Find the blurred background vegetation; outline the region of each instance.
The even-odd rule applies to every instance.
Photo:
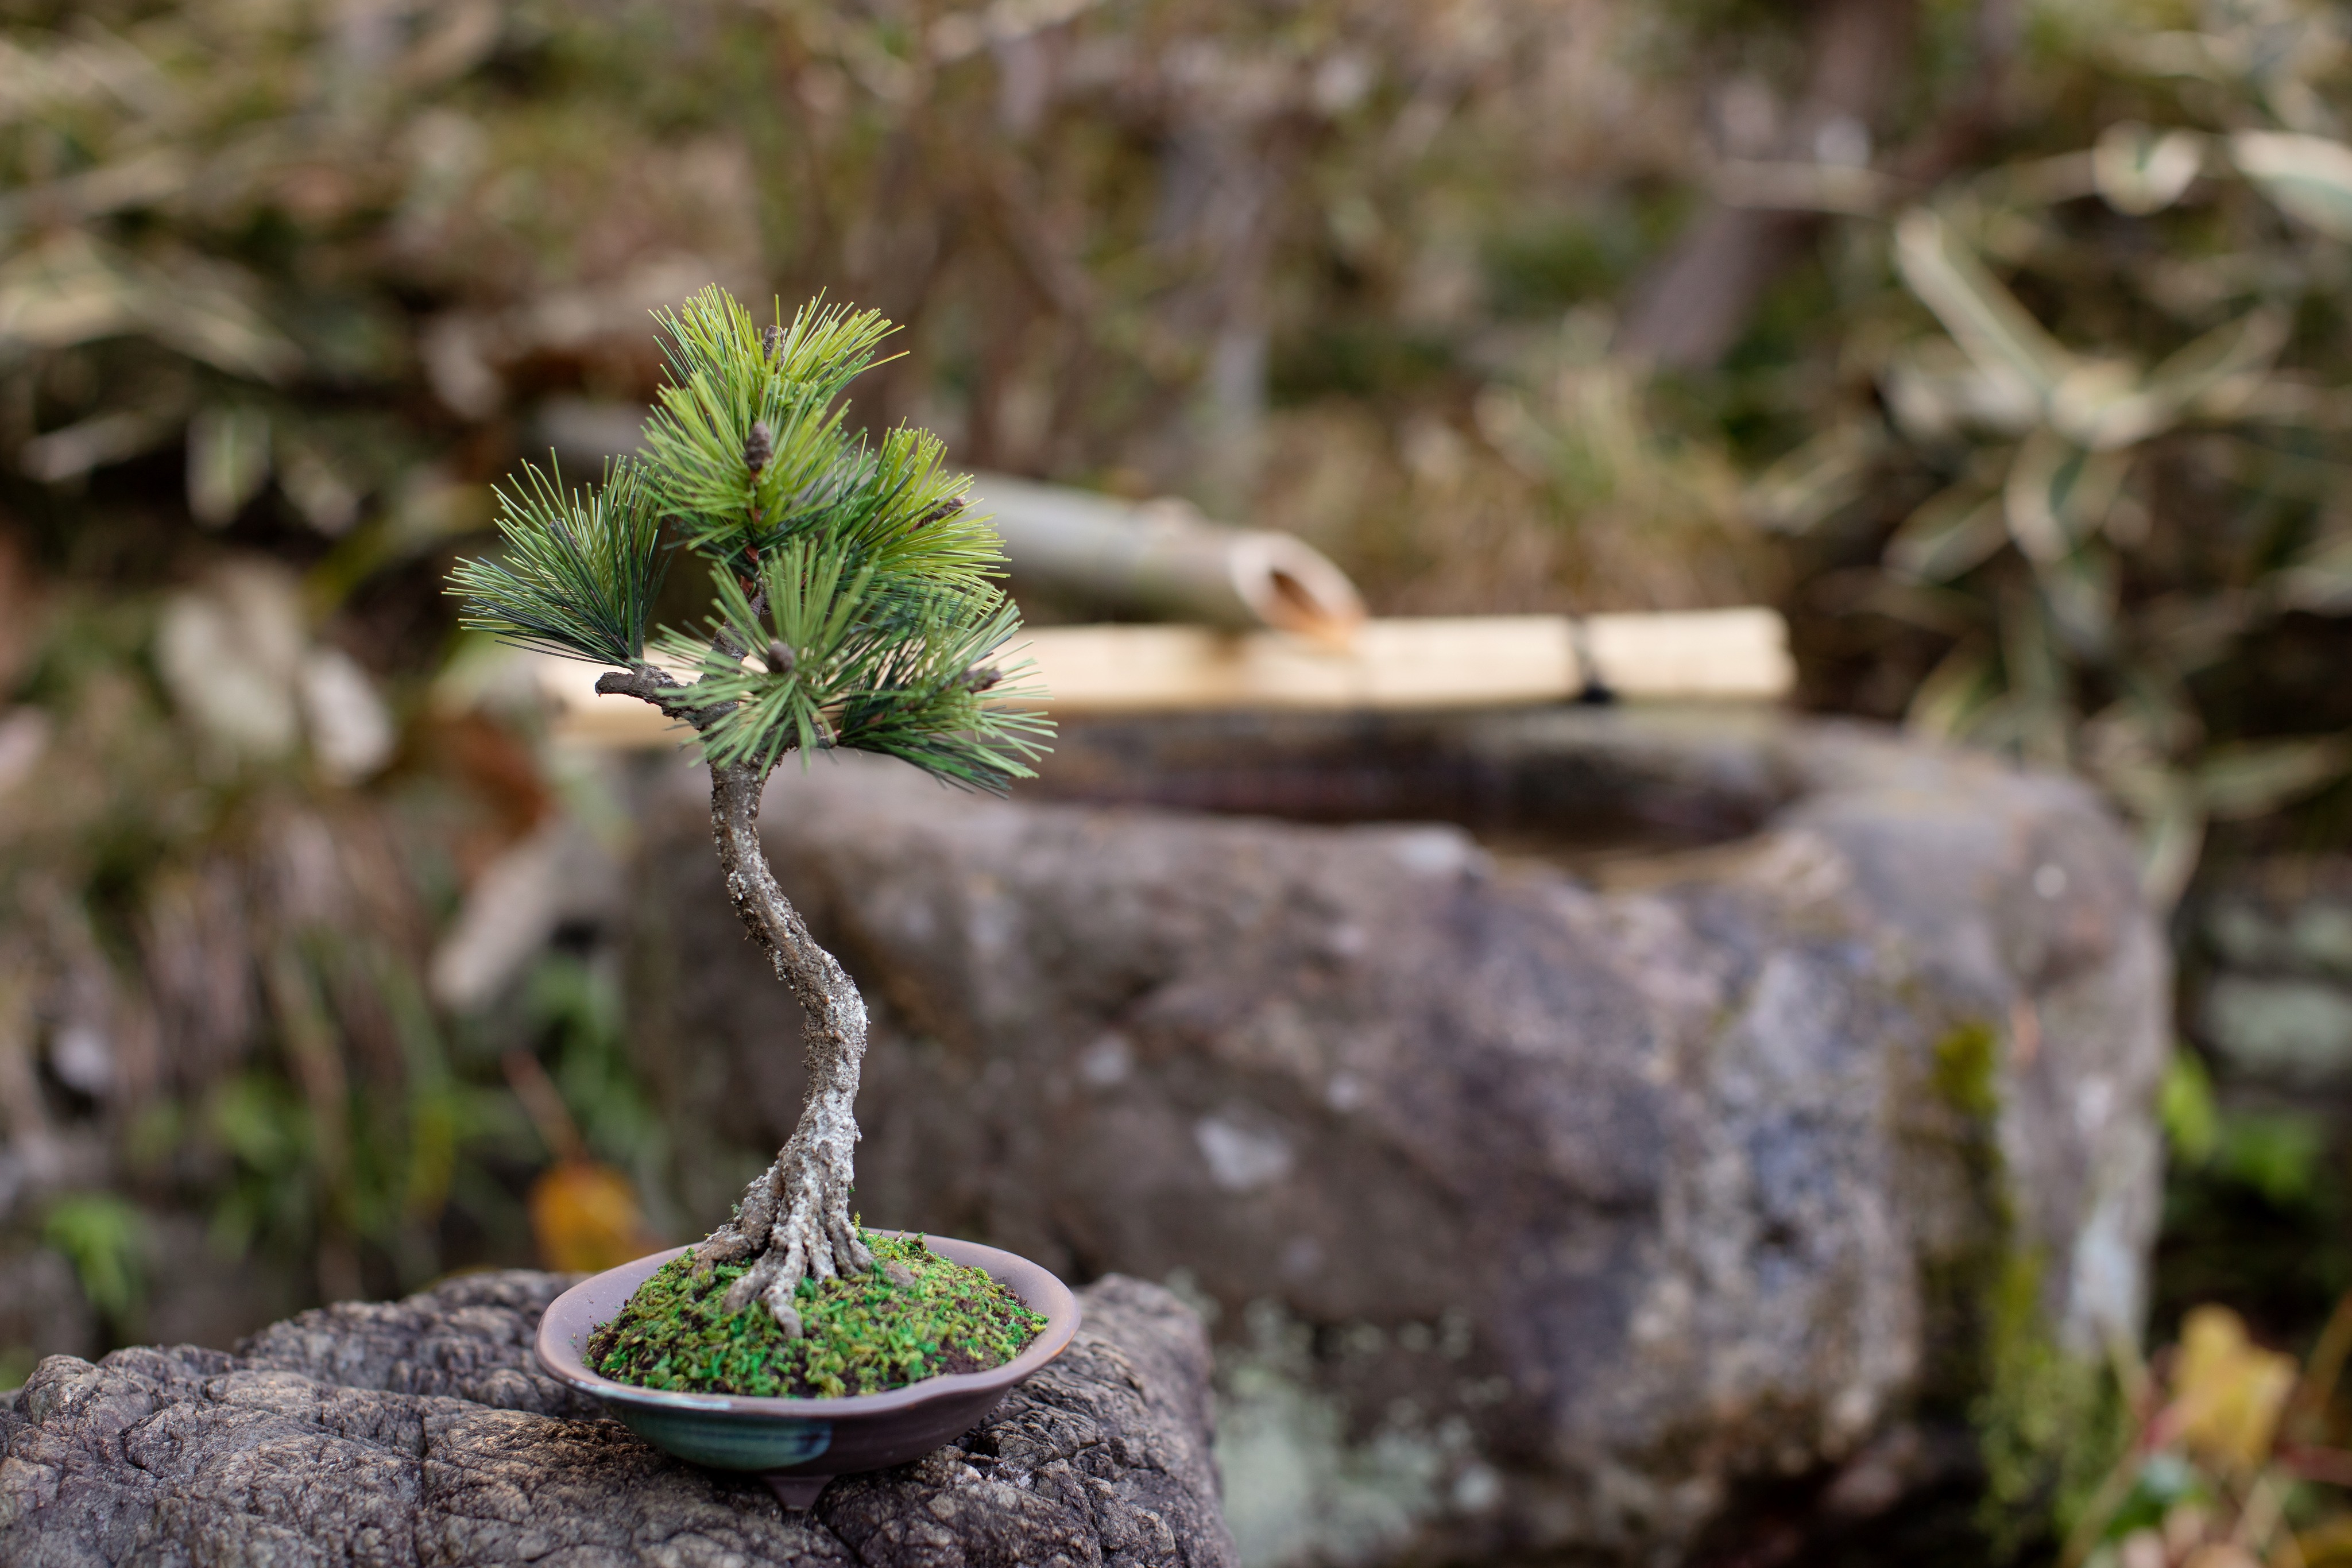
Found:
[[[1213,515],[1297,531],[1344,565],[1382,614],[1779,604],[1796,632],[1805,700],[2084,773],[2139,830],[2152,893],[2176,914],[2189,1044],[2166,1095],[2177,1156],[2157,1326],[2213,1298],[2301,1350],[2352,1278],[2346,1148],[2334,1090],[2233,1067],[2227,1041],[2272,1026],[2233,966],[2309,988],[2352,977],[2352,937],[2295,925],[2311,894],[2352,897],[2352,23],[2303,0],[90,0],[0,5],[0,1385],[40,1345],[227,1337],[310,1300],[399,1290],[471,1262],[588,1260],[688,1223],[667,1207],[668,1153],[642,1078],[670,1044],[624,1040],[624,959],[608,903],[550,894],[551,944],[502,959],[452,946],[467,892],[565,832],[626,853],[608,780],[551,749],[437,593],[519,456],[625,445],[657,370],[646,312],[714,279],[744,295],[830,293],[901,321],[900,357],[861,386],[857,418],[931,424],[961,464],[1199,503]]]

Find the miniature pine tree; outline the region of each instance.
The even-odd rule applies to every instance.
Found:
[[[853,1107],[868,1028],[861,994],[780,890],[757,838],[757,817],[765,781],[788,752],[848,748],[898,756],[952,785],[1001,792],[1051,736],[1014,671],[992,664],[1020,627],[1017,612],[993,580],[1003,562],[995,533],[961,500],[968,480],[940,469],[940,443],[928,432],[900,426],[872,441],[845,430],[842,393],[891,328],[877,313],[813,305],[763,330],[734,298],[713,287],[658,319],[670,369],[638,456],[613,465],[597,492],[569,491],[535,468],[501,498],[502,557],[462,562],[451,577],[467,624],[529,646],[612,666],[596,689],[639,697],[691,730],[711,771],[713,831],[731,904],[804,1011],[811,1083],[797,1127],[771,1166],[746,1188],[735,1214],[698,1247],[698,1263],[747,1262],[723,1303],[730,1313],[759,1299],[790,1336],[801,1332],[793,1297],[802,1281],[864,1272],[873,1265],[848,1209],[856,1129]],[[648,619],[669,551],[683,549],[709,563],[716,602],[699,632],[654,631],[648,657]]]

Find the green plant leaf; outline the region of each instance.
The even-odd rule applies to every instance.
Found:
[[[2282,740],[2227,744],[2210,748],[2196,770],[2196,788],[2206,812],[2220,820],[2242,820],[2264,815],[2341,777],[2352,765],[2352,741],[2339,735]]]
[[[845,411],[837,400],[848,382],[871,363],[880,340],[893,329],[877,312],[813,303],[769,335],[734,298],[713,286],[657,318],[671,375],[645,429],[644,465],[663,510],[677,518],[688,546],[740,572],[748,570],[761,549],[798,528],[825,525],[833,510],[863,496],[854,445],[841,431]],[[753,425],[766,427],[772,455],[755,476],[748,455]]]
[[[2161,774],[2151,788],[2141,791],[2139,858],[2143,892],[2156,909],[2168,910],[2177,904],[2195,872],[2207,831],[2208,816],[2199,791],[2189,779],[2168,770]]]
[[[2001,497],[1964,483],[1942,491],[1915,510],[1891,537],[1883,557],[1889,570],[1900,577],[1928,582],[1948,582],[1986,561],[2010,541]]]
[[[2018,449],[2003,486],[2002,501],[2009,531],[2024,555],[2041,568],[2063,559],[2102,526],[2128,471],[2129,455],[2120,452],[2088,452],[2044,426],[2030,434]]]
[[[1987,374],[2013,381],[2038,401],[2045,401],[2073,363],[2073,358],[1951,232],[1944,219],[1930,208],[1919,207],[1904,214],[1895,225],[1895,256],[1903,280]]]
[[[147,1285],[145,1261],[152,1233],[144,1212],[117,1194],[92,1191],[68,1195],[52,1203],[43,1222],[43,1239],[70,1260],[86,1297],[100,1312],[120,1324],[144,1299]]]
[[[2273,1206],[2287,1207],[2309,1201],[2319,1186],[2328,1145],[2322,1124],[2315,1116],[2289,1112],[2267,1113],[2243,1111],[2221,1116],[2213,1164],[2226,1177],[2258,1192]]]
[[[1940,740],[1958,740],[1969,734],[1998,694],[1991,651],[1979,641],[1964,641],[1955,645],[1921,683],[1906,711],[1906,726],[1916,732]]]
[[[2043,596],[2019,587],[2003,594],[2000,606],[2001,663],[2007,688],[2000,716],[2006,739],[2032,761],[2063,769],[2072,763],[2070,738],[2075,727],[2068,664],[2063,656]]]
[[[1768,527],[1790,534],[1806,533],[1864,494],[1873,465],[1885,443],[1883,430],[1875,419],[1842,422],[1816,435],[1780,459],[1754,481],[1749,493],[1757,517]]]
[[[764,614],[724,567],[713,571],[719,609],[708,643],[668,633],[660,644],[666,655],[694,665],[696,700],[729,706],[704,732],[705,747],[715,763],[772,767],[790,750],[859,749],[899,757],[953,784],[993,791],[1030,774],[1025,763],[1041,751],[1052,727],[1034,706],[1043,694],[1023,681],[1027,665],[983,670],[1019,628],[1018,610],[992,585],[960,588],[889,577],[869,563],[853,567],[854,552],[837,539],[804,535],[772,548],[761,566]],[[732,646],[752,650],[745,658],[730,656]]]
[[[186,491],[190,511],[199,523],[215,528],[227,525],[261,490],[270,473],[270,422],[265,411],[250,405],[230,405],[200,410],[189,423],[187,433]]]
[[[2352,614],[2352,528],[2322,536],[2277,573],[2273,582],[2282,602],[2288,608],[2328,615]]]
[[[2070,441],[2094,452],[2114,451],[2143,442],[2170,428],[2206,398],[2267,369],[2288,339],[2289,322],[2286,311],[2265,305],[2203,335],[2179,350],[2144,377],[2131,361],[2115,357],[2080,361],[2062,377],[2048,400],[2051,427]]]
[[[2206,138],[2195,131],[2179,128],[2160,132],[2135,120],[2111,125],[2098,136],[2092,153],[2093,174],[2100,195],[2116,211],[2135,216],[2158,213],[2176,203],[2200,172],[2204,161]]]
[[[2078,549],[2041,568],[2036,580],[2047,604],[2053,626],[2070,650],[2084,662],[2102,660],[2112,651],[2119,594],[2119,576],[2111,552],[2095,548]]]
[[[1916,442],[1942,443],[1971,428],[2012,436],[2022,435],[2042,419],[2043,402],[2029,382],[2012,374],[1988,372],[1958,344],[1946,338],[1930,337],[1892,351],[1878,379],[1897,427]]]
[[[2276,306],[2264,304],[2193,340],[2156,366],[2147,378],[2150,395],[2174,410],[2188,410],[2216,389],[2235,378],[2267,370],[2290,338],[2291,313]]]
[[[2211,1158],[2218,1145],[2219,1117],[2210,1077],[2194,1051],[2184,1045],[2177,1045],[2167,1065],[2158,1095],[2159,1117],[2174,1159],[2189,1166],[2201,1166]]]

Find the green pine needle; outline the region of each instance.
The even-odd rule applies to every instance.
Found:
[[[951,783],[1001,793],[1045,747],[1052,726],[1030,706],[1042,694],[1021,680],[1028,665],[998,671],[987,664],[1020,629],[1017,611],[992,584],[959,588],[888,578],[871,563],[854,567],[851,549],[836,538],[803,538],[773,548],[762,566],[765,616],[756,614],[750,595],[723,568],[713,572],[719,610],[704,639],[667,632],[659,649],[668,660],[695,669],[697,701],[732,705],[705,731],[704,744],[714,763],[772,766],[791,749],[859,749],[901,757]],[[749,648],[751,662],[730,656],[728,648]]]
[[[503,559],[463,561],[449,579],[462,597],[461,622],[522,645],[598,662],[625,664],[642,657],[651,607],[665,570],[658,549],[658,520],[634,465],[625,464],[608,469],[604,487],[593,493],[564,492],[557,476],[526,463],[522,480],[500,492],[497,527],[507,547]]]
[[[900,757],[950,784],[1001,792],[1045,750],[1053,734],[1025,663],[1006,666],[1002,654],[1021,629],[1017,612],[993,580],[1003,563],[997,535],[962,499],[969,479],[941,467],[942,445],[929,432],[900,426],[871,441],[846,429],[843,392],[892,329],[877,313],[815,302],[764,330],[732,297],[712,287],[657,319],[672,375],[646,427],[644,456],[614,469],[602,493],[582,497],[532,469],[502,506],[503,559],[462,563],[452,580],[466,598],[466,622],[529,645],[622,665],[643,661],[663,528],[711,567],[716,611],[699,632],[663,628],[652,642],[665,662],[694,677],[689,701],[712,764],[772,768],[788,752],[846,747]]]

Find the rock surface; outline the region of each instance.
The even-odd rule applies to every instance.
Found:
[[[1010,803],[952,796],[896,765],[824,764],[780,773],[763,822],[779,873],[876,1004],[857,1195],[868,1220],[990,1239],[1069,1271],[1185,1277],[1220,1306],[1227,1508],[1245,1562],[1267,1563],[1570,1551],[1622,1561],[1671,1562],[1769,1487],[1893,1501],[1916,1477],[1886,1456],[1951,1451],[1912,1426],[1964,1423],[2000,1369],[2094,1354],[2106,1324],[2137,1331],[2158,1189],[2153,1103],[2168,1039],[2168,957],[2123,837],[2084,788],[1853,727],[1772,716],[1580,710],[1438,718],[1186,720],[1068,728],[1044,779]],[[694,774],[676,768],[653,785],[637,1030],[688,1139],[689,1203],[716,1211],[741,1174],[718,1154],[764,1149],[790,1127],[801,1088],[790,1009],[727,924]]]
[[[0,1409],[0,1560],[18,1568],[239,1563],[674,1565],[837,1564],[1160,1564],[1222,1568],[1233,1561],[1208,1453],[1208,1351],[1196,1319],[1162,1289],[1112,1277],[1083,1292],[1087,1323],[1073,1346],[959,1443],[903,1469],[835,1480],[807,1515],[786,1513],[761,1481],[700,1470],[669,1459],[527,1364],[538,1315],[568,1280],[515,1271],[464,1277],[398,1303],[335,1305],[271,1326],[234,1354],[190,1346],[120,1350],[98,1364],[52,1355]]]

